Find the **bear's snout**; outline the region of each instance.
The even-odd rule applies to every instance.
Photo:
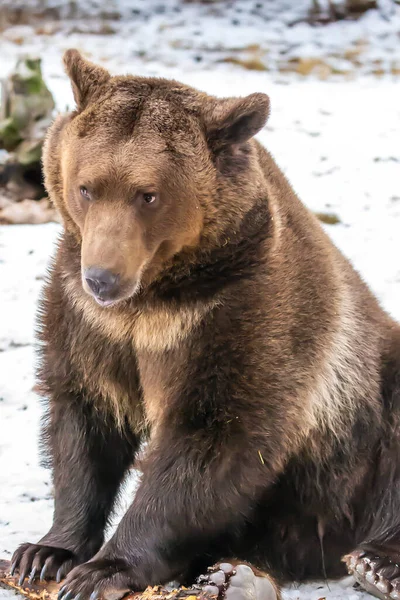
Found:
[[[114,273],[110,270],[98,267],[90,267],[84,271],[84,279],[86,286],[86,291],[93,295],[94,297],[100,304],[105,305],[109,304],[115,300],[118,292],[120,279],[119,275]]]

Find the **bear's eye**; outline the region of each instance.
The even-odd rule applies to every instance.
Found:
[[[144,203],[148,204],[152,204],[156,202],[157,198],[157,195],[154,193],[145,192],[147,193],[143,193],[142,196]]]
[[[90,200],[91,198],[90,194],[88,190],[85,186],[80,186],[80,192],[81,196],[87,200]]]

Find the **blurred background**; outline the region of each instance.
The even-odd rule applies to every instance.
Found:
[[[37,442],[41,409],[34,382],[34,316],[46,268],[61,226],[43,188],[40,161],[44,135],[55,114],[73,108],[72,94],[61,64],[62,51],[73,46],[114,73],[172,77],[218,96],[245,95],[259,90],[271,96],[271,118],[259,136],[284,171],[302,200],[318,215],[327,233],[352,261],[388,311],[400,320],[400,0],[25,0],[0,0],[0,453],[0,556],[6,559],[20,542],[38,540],[48,529],[52,516],[52,493],[49,473],[39,465]],[[369,596],[354,590],[350,579],[340,582],[287,588],[284,598],[360,600]],[[127,504],[135,479],[129,481],[115,523]]]

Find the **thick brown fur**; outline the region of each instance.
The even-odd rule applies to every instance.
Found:
[[[37,547],[27,546],[14,557],[22,573],[41,568],[49,555],[48,576],[97,556],[69,573],[67,589],[86,598],[94,590],[140,588],[197,573],[223,556],[236,556],[284,580],[341,575],[341,556],[363,542],[395,540],[400,549],[400,434],[400,327],[382,309],[354,269],[331,242],[315,218],[299,200],[271,156],[253,137],[265,124],[269,110],[268,97],[258,93],[242,99],[217,99],[174,81],[127,76],[111,78],[105,70],[84,60],[76,51],[68,51],[65,60],[77,103],[76,112],[58,117],[50,131],[45,149],[44,166],[47,188],[65,221],[40,310],[41,367],[39,377],[49,405],[44,434],[55,477],[55,514],[52,528]],[[110,541],[102,547],[104,529],[120,484],[144,439],[148,439],[140,485],[130,508]],[[108,308],[99,305],[88,289],[85,272],[94,265],[119,274],[119,298]],[[145,192],[155,195],[156,207],[140,205]]]

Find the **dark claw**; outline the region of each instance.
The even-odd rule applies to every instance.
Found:
[[[73,591],[68,591],[64,597],[64,600],[71,600],[74,596],[74,595]]]
[[[27,574],[26,570],[22,572],[18,581],[18,585],[21,586],[23,585],[21,584],[23,584]]]
[[[40,581],[45,581],[45,577],[47,568],[47,566],[45,563],[40,573]]]
[[[81,593],[78,593],[75,598],[75,600],[80,600],[81,596]]]
[[[36,567],[33,567],[28,580],[28,583],[31,584],[33,583],[37,569]]]
[[[59,583],[61,582],[62,578],[62,567],[60,567],[57,571],[56,578],[56,582]]]
[[[88,600],[97,600],[97,599],[99,596],[99,591],[95,590],[95,592],[94,590],[90,596],[90,599]]]
[[[63,596],[66,590],[67,586],[63,586],[59,591],[57,598],[57,600],[61,600],[61,599]]]
[[[10,574],[10,576],[13,576],[17,565],[17,561],[13,561],[15,562],[11,565]]]

